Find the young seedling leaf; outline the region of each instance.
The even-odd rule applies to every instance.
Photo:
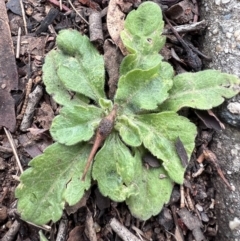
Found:
[[[52,125],[50,131],[53,138],[57,141],[62,144],[69,145],[73,145],[82,141],[87,141],[93,136],[94,132],[101,120],[103,116],[104,110],[101,109],[94,106],[90,106],[85,107],[81,106],[70,106],[61,108],[60,115],[53,119]]]
[[[135,124],[134,120],[134,116],[129,116],[131,115],[125,116],[127,115],[122,115],[118,117],[115,125],[115,129],[118,130],[120,135],[122,139],[127,145],[135,147],[140,146],[142,143],[140,136],[140,134],[139,127]]]
[[[115,98],[115,103],[118,104],[124,113],[129,113],[129,111],[134,113],[138,113],[144,110],[155,110],[158,106],[160,104],[168,97],[168,91],[172,85],[172,79],[166,79],[162,78],[161,70],[161,66],[159,65],[151,69],[146,71],[140,70],[133,70],[126,75],[121,77],[119,80],[118,87]]]
[[[205,70],[195,73],[185,73],[177,75],[173,80],[173,87],[169,92],[169,96],[167,100],[163,103],[160,109],[165,110],[177,111],[184,107],[191,107],[197,109],[210,109],[219,105],[224,102],[224,98],[230,98],[237,94],[240,90],[240,80],[237,76],[228,74],[215,70]]]
[[[60,80],[57,74],[57,71],[60,65],[64,62],[66,57],[61,51],[57,51],[53,50],[47,55],[45,59],[45,63],[43,66],[43,80],[46,86],[46,89],[49,94],[52,95],[53,99],[58,103],[62,105],[68,106],[80,104],[81,105],[85,105],[88,103],[88,99],[84,96],[80,94],[75,94],[70,92],[64,85]]]
[[[126,199],[126,203],[128,206],[133,216],[142,220],[148,220],[151,216],[156,215],[160,212],[164,204],[168,202],[170,198],[173,186],[173,184],[171,180],[166,173],[163,168],[152,168],[146,169],[142,164],[141,158],[138,156],[138,161],[135,167],[136,172],[134,181],[136,188],[135,194]]]
[[[133,179],[135,176],[135,169],[136,161],[135,157],[131,154],[129,150],[120,139],[117,133],[112,133],[106,140],[103,147],[101,149],[96,155],[92,173],[93,179],[97,180],[99,189],[102,194],[109,197],[115,201],[121,202],[134,193],[135,193],[135,187],[132,183]]]
[[[168,173],[170,178],[177,183],[182,184],[185,170],[177,153],[176,154],[175,143],[178,137],[180,138],[186,150],[189,159],[194,147],[194,140],[197,134],[195,125],[193,124],[187,119],[173,112],[164,112],[156,114],[148,114],[137,116],[136,121],[139,127],[141,139],[145,147],[155,156],[159,159],[163,161],[163,166]]]
[[[164,23],[162,19],[162,14],[161,10],[159,6],[152,2],[145,2],[140,5],[137,10],[134,10],[129,13],[125,21],[124,29],[121,33],[121,37],[124,44],[127,49],[131,54],[135,53],[139,53],[145,55],[149,53],[157,53],[164,46],[165,42],[165,37],[161,36],[162,31],[164,26]]]
[[[57,41],[59,49],[62,50],[65,55],[64,62],[58,66],[57,73],[61,81],[62,81],[66,88],[76,92],[84,95],[98,102],[99,98],[105,98],[104,87],[104,80],[105,82],[104,73],[105,73],[104,66],[104,60],[90,41],[86,36],[82,36],[78,31],[74,30],[62,30],[57,37]]]
[[[21,182],[17,188],[15,194],[18,199],[18,211],[20,212],[23,219],[40,225],[49,222],[51,219],[54,223],[61,218],[62,212],[66,202],[70,205],[73,205],[79,201],[83,195],[85,190],[86,190],[90,187],[91,181],[90,173],[88,173],[84,182],[80,180],[90,149],[90,145],[80,144],[73,146],[67,146],[56,143],[46,149],[43,154],[35,158],[29,163],[30,167],[20,177]]]
[[[155,67],[155,66],[159,66],[159,65],[162,61],[163,57],[157,53],[157,54],[142,55],[136,54],[130,54],[125,57],[122,62],[120,66],[120,76],[125,75],[131,71],[137,69],[144,70],[148,70]],[[173,77],[172,75],[171,78]]]

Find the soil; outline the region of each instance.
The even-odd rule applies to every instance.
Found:
[[[19,54],[11,66],[16,66],[19,80],[18,86],[7,86],[5,89],[1,81],[2,90],[9,91],[11,96],[4,97],[10,101],[14,100],[14,105],[7,106],[11,111],[16,107],[16,115],[12,112],[9,118],[1,116],[0,145],[0,240],[45,240],[43,236],[49,240],[92,240],[121,240],[120,235],[113,227],[112,222],[118,220],[121,231],[126,229],[126,238],[129,231],[135,236],[123,240],[193,241],[214,240],[218,231],[218,225],[216,220],[215,199],[216,187],[212,185],[211,178],[218,175],[221,171],[216,163],[218,159],[206,158],[204,151],[214,155],[208,148],[213,138],[215,131],[221,129],[222,124],[213,113],[188,110],[184,110],[182,114],[189,117],[198,127],[198,135],[196,141],[196,147],[186,171],[185,182],[183,186],[175,185],[170,201],[165,206],[160,214],[144,222],[133,217],[124,203],[116,203],[101,195],[96,185],[92,186],[91,190],[87,192],[81,202],[72,208],[68,207],[59,221],[55,223],[52,222],[45,226],[37,227],[22,220],[16,209],[18,203],[13,193],[18,184],[21,171],[16,159],[19,159],[22,169],[27,169],[28,163],[32,158],[42,153],[45,148],[53,143],[49,130],[52,120],[59,112],[60,108],[46,92],[42,77],[42,67],[46,54],[55,47],[56,33],[62,29],[73,28],[89,36],[91,40],[103,55],[106,63],[108,90],[110,98],[115,93],[118,76],[119,64],[123,57],[124,52],[118,38],[116,26],[121,26],[121,22],[116,21],[114,25],[105,23],[108,16],[111,23],[117,16],[124,16],[130,11],[140,5],[140,1],[90,1],[83,0],[73,1],[73,6],[67,1],[62,1],[62,10],[60,10],[59,3],[52,0],[45,1],[27,0],[22,1],[25,16],[23,16],[20,1],[10,0],[0,4],[7,7],[7,15],[9,20],[6,24],[13,42],[15,55],[19,47]],[[156,0],[171,21],[172,25],[178,25],[194,23],[198,21],[199,15],[196,1]],[[174,35],[170,34],[167,37],[167,43],[161,53],[165,60],[173,64],[176,73],[192,70],[185,58],[187,51]],[[181,35],[188,45],[199,46],[198,39],[206,25],[198,29]],[[96,30],[96,25],[86,23],[91,17],[100,27],[100,35]],[[18,44],[19,29],[21,29],[21,45]],[[92,12],[100,13],[96,17],[92,17]],[[16,154],[15,156],[11,142],[15,146]],[[76,14],[75,8],[82,14]],[[181,193],[185,199],[181,202]],[[30,103],[37,99],[36,104]],[[226,184],[224,188],[230,188]],[[169,27],[165,26],[167,32]],[[0,82],[2,77],[0,72]],[[11,138],[7,137],[7,132]],[[221,178],[220,182],[224,182]]]

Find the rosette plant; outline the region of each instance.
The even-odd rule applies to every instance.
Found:
[[[55,222],[61,218],[62,212],[66,203],[71,206],[77,203],[95,180],[101,193],[113,200],[119,202],[125,201],[133,216],[145,220],[160,212],[164,204],[168,202],[173,188],[173,183],[183,184],[185,169],[176,150],[175,144],[179,139],[186,151],[188,162],[195,145],[194,142],[197,132],[195,125],[186,118],[177,113],[182,107],[189,107],[199,109],[210,109],[221,104],[225,97],[230,98],[238,93],[240,80],[235,76],[213,70],[206,70],[195,73],[185,73],[174,76],[174,71],[170,64],[164,61],[159,52],[165,43],[165,37],[161,35],[164,27],[161,10],[158,5],[152,2],[143,2],[138,9],[129,13],[125,21],[124,29],[121,34],[121,38],[129,54],[123,60],[120,67],[120,76],[117,89],[113,100],[108,99],[105,92],[104,60],[87,37],[74,30],[62,30],[57,37],[57,49],[50,51],[46,57],[43,69],[43,80],[47,91],[62,108],[59,115],[54,118],[50,131],[55,143],[48,147],[41,155],[36,157],[29,163],[29,167],[21,176],[19,185],[16,190],[16,196],[18,200],[18,209],[23,219],[39,224],[44,224],[51,220]],[[142,159],[148,152],[159,161],[159,166],[154,168],[146,168]],[[91,140],[98,142],[100,137],[102,144],[92,144]]]

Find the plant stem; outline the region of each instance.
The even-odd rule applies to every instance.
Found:
[[[94,157],[97,151],[107,137],[111,132],[114,126],[114,122],[116,117],[117,110],[117,106],[115,105],[112,110],[106,117],[102,119],[97,130],[94,143],[88,158],[81,180],[84,181],[87,173],[90,167]]]

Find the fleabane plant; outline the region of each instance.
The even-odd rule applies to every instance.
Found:
[[[30,167],[21,176],[21,181],[16,190],[16,196],[18,200],[18,209],[23,219],[39,224],[44,224],[51,220],[55,222],[60,219],[63,210],[66,203],[71,206],[77,203],[91,186],[92,180],[96,180],[102,194],[117,202],[126,202],[133,216],[145,220],[159,213],[165,203],[169,201],[174,182],[179,184],[183,183],[185,168],[182,164],[175,147],[176,141],[180,139],[186,151],[189,160],[194,147],[194,140],[197,133],[195,125],[186,118],[176,113],[183,107],[190,107],[198,109],[210,109],[224,102],[224,97],[229,98],[237,94],[239,90],[239,79],[235,76],[212,70],[207,70],[196,73],[186,73],[175,76],[172,66],[165,62],[159,52],[165,43],[165,37],[161,36],[164,24],[161,11],[157,4],[150,2],[145,2],[127,16],[124,29],[121,34],[122,40],[129,53],[122,61],[117,91],[113,100],[107,99],[104,89],[104,63],[103,58],[86,37],[74,30],[62,30],[57,38],[58,50],[53,50],[47,55],[43,69],[43,79],[48,93],[52,95],[55,101],[63,106],[59,114],[53,121],[50,131],[55,143],[47,148],[42,155],[36,157],[29,163]],[[149,152],[159,160],[159,167],[153,168],[146,168],[143,164],[142,157]],[[90,144],[91,140],[95,141],[94,145]]]

